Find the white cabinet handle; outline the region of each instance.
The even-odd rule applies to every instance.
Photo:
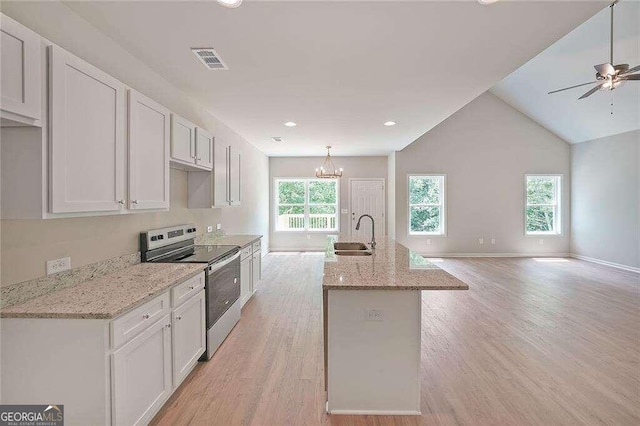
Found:
[[[144,318],[145,320],[150,318],[150,315],[148,314],[144,314],[143,316],[143,320]]]

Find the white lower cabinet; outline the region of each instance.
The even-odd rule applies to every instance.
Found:
[[[244,305],[252,296],[256,291],[258,283],[261,278],[261,245],[260,241],[258,241],[241,249],[241,304]]]
[[[177,308],[172,313],[172,328],[173,348],[172,355],[173,361],[173,379],[174,387],[177,387],[189,373],[200,357],[206,349],[206,330],[205,293],[202,289],[199,294],[195,296]]]
[[[112,354],[112,401],[113,425],[130,425],[147,424],[172,392],[171,363],[171,323],[169,315],[167,315]]]
[[[0,392],[3,404],[21,404],[39,401],[57,401],[65,405],[65,425],[113,425],[122,426],[148,424],[174,391],[195,366],[206,347],[205,335],[206,331],[204,277],[203,273],[175,285],[170,289],[124,314],[112,319],[40,318],[2,318],[0,325],[2,345]],[[46,342],[46,356],[42,355],[42,343]],[[43,376],[50,385],[43,387]]]

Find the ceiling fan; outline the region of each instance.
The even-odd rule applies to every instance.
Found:
[[[640,71],[640,65],[630,68],[628,64],[623,64],[613,65],[613,33],[614,7],[620,0],[615,0],[610,6],[611,16],[610,20],[611,24],[610,33],[610,59],[609,63],[602,64],[593,66],[596,70],[596,81],[580,84],[549,92],[548,94],[552,94],[592,84],[597,84],[578,99],[583,99],[591,95],[599,90],[613,90],[627,81],[636,81],[640,80],[640,74],[631,74]]]

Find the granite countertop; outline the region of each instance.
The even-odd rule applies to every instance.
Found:
[[[371,256],[340,256],[335,254],[333,247],[334,242],[339,241],[337,237],[327,237],[327,249],[325,255],[323,282],[323,290],[466,290],[470,287],[460,280],[394,240],[387,238],[381,238]]]
[[[233,245],[238,246],[242,248],[262,238],[262,235],[244,235],[240,234],[232,235],[224,235],[204,234],[199,236],[195,240],[196,244],[207,245],[205,244],[218,245]]]
[[[204,271],[203,264],[140,263],[113,273],[57,291],[0,310],[0,318],[56,318],[79,319],[107,319],[114,318],[133,309],[177,284]]]

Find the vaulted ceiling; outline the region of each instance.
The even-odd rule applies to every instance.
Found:
[[[378,155],[403,148],[605,7],[606,2],[505,2],[484,6],[475,1],[441,2],[348,2],[259,2],[248,0],[236,9],[226,9],[215,2],[151,1],[127,2],[68,2],[68,6],[142,60],[175,85],[197,99],[216,116],[268,155],[323,155],[325,145],[334,145],[333,155]],[[190,51],[191,47],[214,47],[229,67],[228,71],[207,71]],[[271,136],[282,136],[284,142],[274,143]],[[284,127],[286,121],[296,121],[297,127]],[[397,121],[397,126],[383,126],[387,120]]]

